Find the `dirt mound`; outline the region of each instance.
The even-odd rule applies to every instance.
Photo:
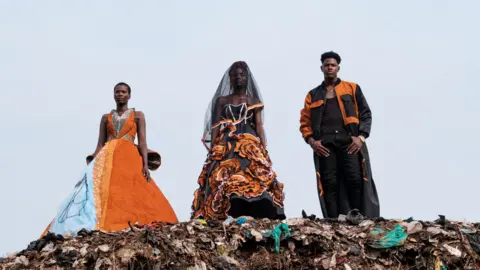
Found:
[[[320,220],[313,218],[293,218],[282,222],[265,219],[259,221],[245,217],[237,219],[229,219],[224,222],[207,222],[200,220],[175,224],[155,223],[148,226],[132,226],[127,231],[113,233],[80,231],[76,237],[67,237],[51,234],[31,243],[25,250],[0,259],[0,269],[57,269],[61,268],[92,269],[283,269],[444,269],[480,269],[480,231],[480,224],[454,222],[441,219],[434,222],[390,220],[369,220],[345,218],[338,220]]]

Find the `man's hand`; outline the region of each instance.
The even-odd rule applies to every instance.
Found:
[[[321,141],[316,141],[312,138],[310,138],[309,143],[312,148],[317,155],[324,157],[328,157],[329,155],[329,150],[321,144]]]
[[[363,141],[358,137],[352,136],[352,142],[347,149],[349,155],[350,154],[354,154],[358,153],[361,149],[363,145]]]
[[[148,167],[148,165],[146,165],[144,166],[142,171],[145,178],[147,182],[150,182],[150,173]]]

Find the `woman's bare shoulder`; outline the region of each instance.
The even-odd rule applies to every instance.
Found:
[[[108,120],[109,114],[103,114],[101,120],[101,122],[106,122]]]
[[[220,96],[217,98],[217,102],[220,103],[225,103],[228,99],[230,96],[231,95],[226,95],[228,96]]]
[[[141,111],[135,111],[135,118],[136,120],[145,119],[145,114]]]
[[[252,106],[253,105],[257,105],[262,104],[261,100],[257,99],[259,98],[252,97],[248,97],[248,105]]]

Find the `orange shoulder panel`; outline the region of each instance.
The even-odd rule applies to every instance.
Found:
[[[306,140],[307,137],[312,135],[313,133],[312,129],[311,116],[311,104],[312,98],[310,93],[308,93],[306,97],[304,102],[304,106],[300,113],[300,132],[302,133],[302,137]]]

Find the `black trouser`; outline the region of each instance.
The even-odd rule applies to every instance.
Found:
[[[348,214],[339,212],[346,209],[339,210],[339,181],[343,181],[343,185],[346,189],[347,196],[350,209],[361,209],[362,189],[362,171],[359,153],[353,154],[348,154],[348,147],[352,141],[348,135],[333,135],[329,136],[325,136],[321,144],[330,150],[329,157],[319,157],[319,163],[320,167],[321,181],[324,191],[324,196],[328,214],[329,217],[336,218],[340,214]]]

